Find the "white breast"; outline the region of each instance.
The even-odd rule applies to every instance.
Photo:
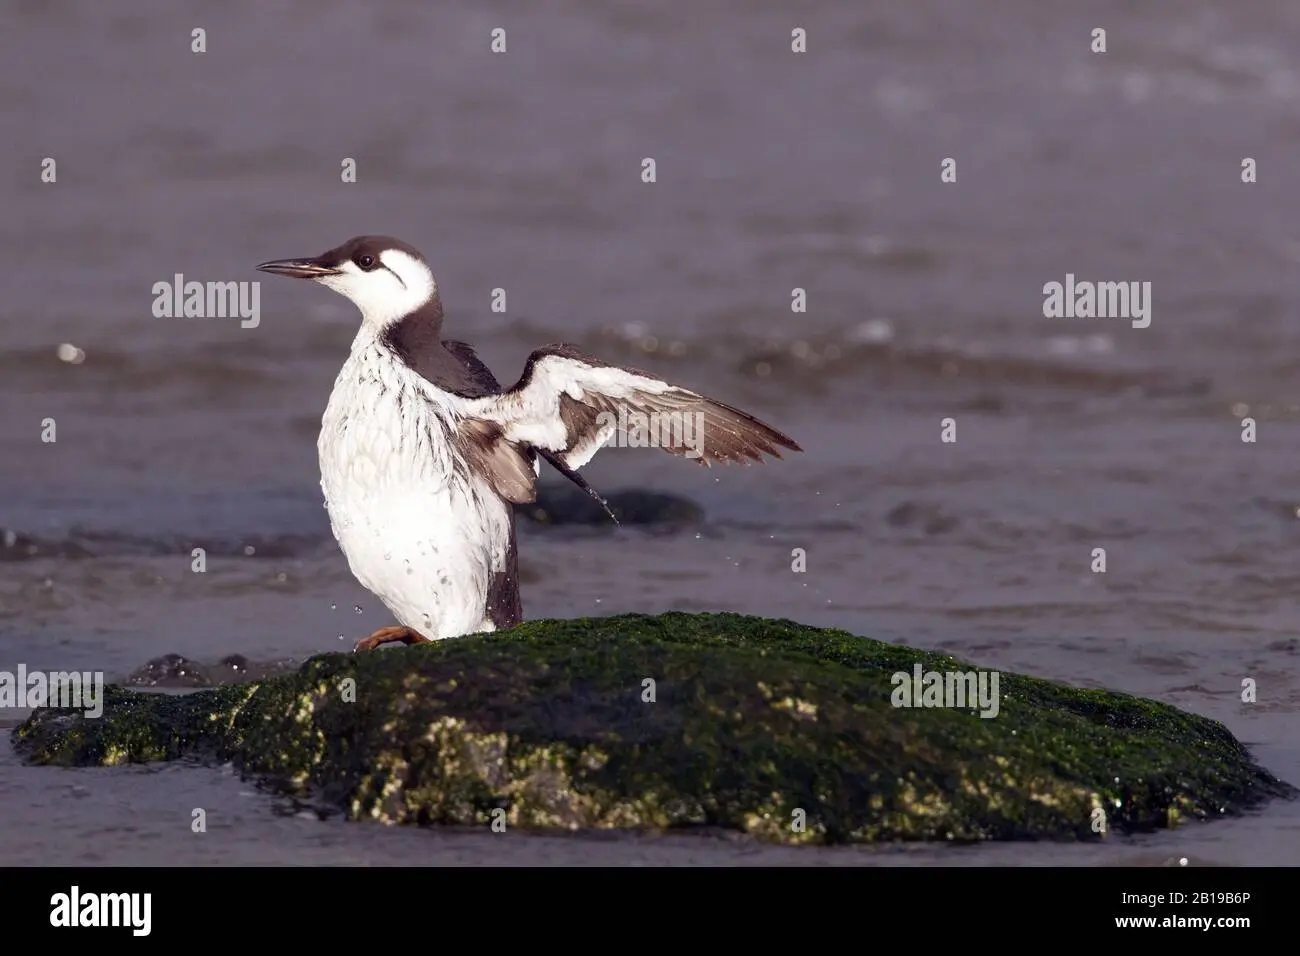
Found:
[[[453,413],[418,376],[378,349],[359,340],[338,376],[323,418],[318,445],[322,488],[333,531],[355,577],[381,599],[400,623],[434,639],[494,629],[484,610],[491,575],[504,569],[511,517],[508,507],[457,458],[445,430],[454,426]]]

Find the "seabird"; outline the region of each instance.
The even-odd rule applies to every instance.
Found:
[[[358,236],[316,257],[266,261],[255,268],[266,273],[309,279],[348,297],[361,311],[362,321],[328,400],[318,440],[321,486],[332,530],[355,578],[389,608],[399,625],[381,628],[356,643],[354,650],[369,650],[390,642],[409,644],[513,627],[522,621],[514,505],[535,501],[541,458],[604,505],[578,472],[626,422],[683,414],[700,427],[697,441],[660,444],[665,450],[703,463],[761,460],[764,453],[781,458],[776,446],[802,451],[791,438],[744,412],[635,369],[604,363],[562,343],[533,351],[517,384],[504,390],[467,343],[442,340],[443,312],[438,287],[424,257],[408,243],[386,236]]]

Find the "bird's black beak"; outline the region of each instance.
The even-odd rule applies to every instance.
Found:
[[[273,274],[301,278],[317,278],[340,274],[339,270],[323,264],[317,258],[307,259],[286,259],[263,262],[256,267],[257,270]]]

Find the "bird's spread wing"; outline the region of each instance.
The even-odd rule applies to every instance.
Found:
[[[553,345],[532,352],[519,383],[502,393],[466,402],[466,412],[479,422],[470,427],[496,426],[503,441],[529,445],[555,455],[568,469],[581,469],[616,432],[629,433],[628,444],[654,447],[710,465],[714,462],[761,461],[764,453],[780,459],[779,447],[802,451],[792,439],[749,414],[686,389],[665,382],[647,372],[603,363],[567,345]]]
[[[502,442],[500,425],[480,420],[469,420],[461,426],[468,441],[464,445],[485,474],[489,474],[497,491],[504,498],[515,503],[529,503],[536,499],[534,479],[537,474],[536,459],[531,456],[525,458],[507,442]],[[461,393],[467,397],[481,397],[501,393],[497,379],[467,343],[449,340],[443,342],[444,347],[464,365],[471,383]],[[605,499],[551,449],[534,448],[556,470],[597,502],[616,525],[618,521]]]

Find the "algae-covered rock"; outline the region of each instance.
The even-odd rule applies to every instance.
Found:
[[[1244,747],[1219,723],[1148,700],[1000,673],[995,717],[953,707],[894,707],[897,673],[910,688],[914,672],[975,670],[950,657],[793,623],[732,614],[674,614],[529,622],[511,631],[366,653],[322,655],[287,676],[170,696],[109,688],[101,720],[49,709],[36,712],[14,735],[16,748],[32,763],[86,766],[197,756],[230,762],[269,785],[341,807],[353,818],[398,822],[548,828],[663,828],[697,825],[724,826],[780,842],[1007,839],[1033,837],[1098,838],[1098,831],[1152,829],[1186,818],[1211,819],[1297,792],[1255,764]]]

